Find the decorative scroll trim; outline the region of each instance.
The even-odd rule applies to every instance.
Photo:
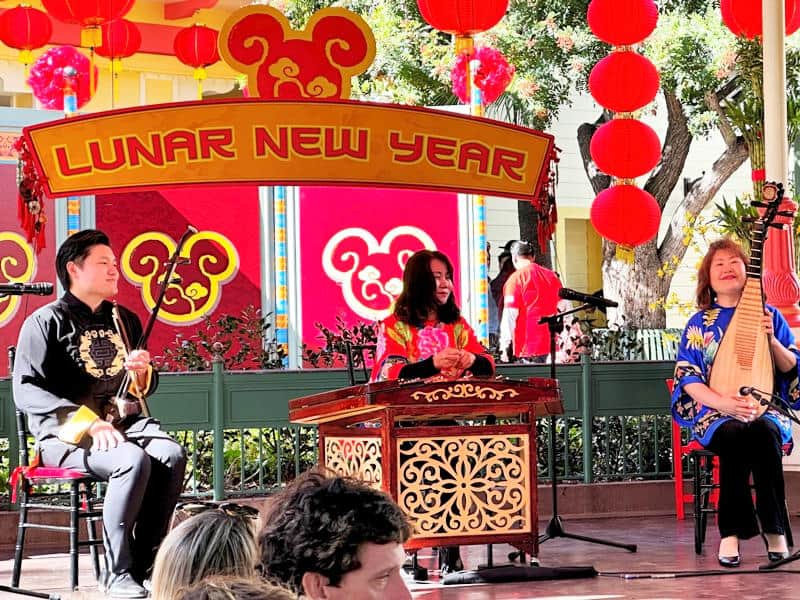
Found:
[[[412,393],[411,396],[414,400],[422,401],[423,399],[429,403],[456,398],[488,400],[502,400],[506,398],[514,398],[520,394],[512,388],[498,389],[491,388],[469,383],[459,383],[444,388],[440,388],[427,393],[420,391]]]

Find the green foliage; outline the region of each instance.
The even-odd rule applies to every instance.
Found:
[[[318,321],[315,326],[320,332],[317,337],[323,342],[318,349],[304,344],[303,349],[304,362],[315,368],[324,368],[339,367],[346,364],[347,358],[346,346],[348,342],[352,345],[361,345],[376,344],[377,338],[374,323],[360,322],[348,328],[341,315],[337,315],[334,328],[330,329]]]
[[[283,368],[284,348],[268,338],[271,325],[255,306],[249,305],[243,309],[239,316],[223,315],[213,319],[207,315],[200,326],[189,335],[178,334],[171,344],[164,348],[162,355],[154,357],[153,361],[158,370],[174,372],[183,371],[199,371],[210,370],[212,358],[216,350],[223,356],[225,370],[248,369],[272,369]]]

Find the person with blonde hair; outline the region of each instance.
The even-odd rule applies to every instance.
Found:
[[[255,566],[258,555],[255,534],[255,520],[247,517],[258,515],[256,509],[228,503],[217,505],[209,503],[191,503],[192,507],[203,507],[203,511],[183,521],[167,535],[158,551],[153,569],[152,596],[160,600],[176,600],[180,589],[212,576],[233,576],[250,577],[256,575]],[[243,511],[250,509],[252,514]],[[179,505],[177,509],[186,508]]]
[[[251,577],[214,577],[202,580],[179,591],[176,600],[296,600],[298,595],[285,587],[266,581],[259,576]]]

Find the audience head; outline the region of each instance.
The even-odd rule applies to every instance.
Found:
[[[448,257],[439,251],[422,250],[413,254],[407,261],[403,275],[403,290],[395,302],[394,315],[401,321],[418,327],[422,326],[432,312],[436,313],[438,320],[445,323],[454,323],[459,319],[460,312],[452,292],[453,266]],[[442,278],[450,284],[450,293],[443,299],[437,295],[441,290]]]
[[[745,267],[749,264],[749,259],[739,244],[731,239],[726,237],[715,241],[711,243],[707,252],[702,260],[699,268],[697,277],[696,298],[697,304],[699,309],[704,310],[710,308],[716,299],[716,293],[712,287],[711,282],[711,271],[712,265],[717,254],[721,252],[730,256],[740,259],[743,263]]]
[[[259,566],[264,576],[284,584],[314,600],[400,600],[411,599],[400,572],[406,556],[401,545],[410,537],[410,525],[402,510],[388,495],[353,479],[326,475],[314,470],[299,477],[273,500],[260,536],[261,562]]]
[[[163,541],[156,556],[152,580],[152,596],[161,600],[175,600],[179,589],[213,575],[254,576],[257,557],[257,548],[255,538],[255,520],[240,513],[242,507],[229,504],[222,504],[188,518],[172,530]]]
[[[536,254],[532,244],[529,242],[520,240],[515,242],[511,245],[510,252],[512,260],[516,269],[518,269],[527,264],[534,261]]]
[[[285,587],[265,581],[256,575],[249,577],[213,577],[202,580],[182,589],[177,593],[176,600],[297,600],[298,595]]]

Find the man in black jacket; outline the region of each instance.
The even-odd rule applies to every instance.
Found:
[[[157,420],[138,414],[138,400],[154,392],[158,381],[146,349],[127,351],[122,336],[136,344],[143,330],[136,314],[120,306],[116,323],[110,298],[116,296],[119,270],[107,236],[98,230],[85,230],[68,237],[57,252],[56,272],[66,292],[61,298],[35,311],[23,324],[18,341],[13,378],[14,403],[25,413],[44,465],[78,469],[108,482],[103,509],[104,543],[110,571],[102,583],[110,597],[138,599],[147,595],[142,583],[152,565],[157,547],[164,535],[181,489],[187,459],[183,448],[162,431]],[[127,371],[131,384],[115,402]]]

